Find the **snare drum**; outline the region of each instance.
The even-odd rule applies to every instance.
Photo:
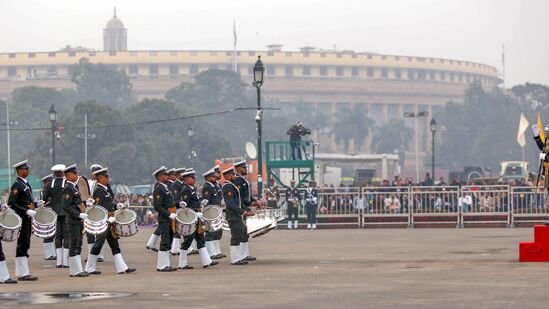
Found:
[[[197,220],[197,216],[195,211],[191,209],[187,208],[182,208],[177,210],[176,225],[176,231],[182,236],[187,236],[192,234],[196,231],[197,223],[196,225]]]
[[[22,220],[21,217],[11,210],[0,212],[0,238],[2,238],[2,241],[11,242],[17,240],[19,237],[22,224]]]
[[[246,224],[248,232],[248,235],[252,236],[254,234],[259,232],[272,226],[275,221],[271,218],[267,216],[265,211],[261,210],[256,211],[256,212],[254,216],[248,217],[246,219]]]
[[[203,214],[204,227],[207,232],[215,232],[219,230],[223,227],[223,212],[221,208],[217,206],[212,205],[204,208],[202,212]]]
[[[94,235],[100,234],[106,231],[108,227],[108,211],[104,207],[100,206],[93,206],[86,208],[85,213],[88,214],[88,218],[84,222],[84,226],[87,232]]]
[[[130,209],[121,209],[116,211],[114,215],[115,220],[114,227],[115,225],[115,230],[118,235],[122,237],[129,237],[134,235],[138,232],[137,217],[136,212]]]
[[[56,231],[57,218],[57,214],[50,208],[40,208],[36,210],[36,215],[32,219],[32,227],[34,235],[40,238],[48,238],[54,236]]]

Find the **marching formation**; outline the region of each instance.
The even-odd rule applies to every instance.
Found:
[[[40,199],[35,201],[32,188],[27,180],[31,166],[26,160],[13,165],[18,177],[11,188],[7,203],[0,206],[0,282],[5,284],[38,280],[37,276],[31,274],[28,264],[31,234],[43,239],[45,259],[55,261],[58,269],[68,268],[69,277],[84,277],[102,274],[97,268],[97,262],[102,262],[105,242],[110,246],[117,274],[128,274],[137,270],[126,265],[118,239],[135,235],[138,231],[135,212],[123,204],[115,202],[115,195],[111,187],[108,168],[94,163],[90,168],[90,180],[81,175],[75,164],[68,166],[57,164],[51,168],[52,173],[42,178],[43,188]],[[227,257],[221,251],[220,242],[224,229],[230,230],[230,265],[245,265],[257,259],[249,255],[249,235],[261,235],[276,227],[276,223],[282,219],[283,214],[276,212],[276,218],[265,219],[265,205],[252,198],[249,184],[245,177],[247,173],[246,161],[240,161],[223,170],[217,165],[202,174],[204,182],[200,196],[195,186],[196,172],[191,168],[176,168],[169,170],[163,165],[152,173],[156,181],[153,192],[153,206],[158,214],[158,225],[145,247],[158,253],[156,270],[160,272],[193,269],[186,256],[198,252],[203,268],[209,268],[219,264],[216,260]],[[17,241],[15,264],[15,279],[10,276],[2,246],[2,241]],[[83,268],[81,257],[84,233],[88,244],[88,255]],[[177,267],[171,267],[170,255],[180,256]],[[257,217],[263,211],[262,218]]]

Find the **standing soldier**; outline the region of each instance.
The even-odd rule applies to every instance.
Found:
[[[255,207],[259,205],[257,201],[251,197],[251,189],[248,182],[244,176],[248,175],[247,174],[247,165],[245,159],[234,164],[234,167],[236,171],[236,177],[233,183],[235,184],[238,189],[240,193],[240,197],[242,208],[246,211],[252,212],[252,207]],[[242,248],[240,249],[244,255],[245,261],[253,261],[257,259],[253,256],[249,256],[249,239],[246,225],[244,223],[244,229],[240,245]]]
[[[0,284],[16,284],[17,282],[15,279],[11,278],[11,276],[7,267],[7,265],[4,253],[2,247],[2,237],[0,237]],[[7,211],[8,211],[9,206],[3,204],[1,205],[0,206],[0,212]]]
[[[219,262],[212,261],[205,247],[204,229],[201,223],[202,216],[201,209],[201,204],[195,190],[195,171],[191,169],[185,171],[182,175],[184,183],[183,189],[181,193],[181,201],[185,203],[187,207],[195,211],[197,215],[197,227],[194,233],[185,237],[182,246],[181,245],[182,253],[179,257],[179,269],[192,269],[193,267],[188,264],[186,252],[189,248],[194,239],[196,240],[198,251],[202,262],[203,268],[208,268],[217,265]]]
[[[158,213],[158,228],[160,239],[160,246],[158,251],[157,266],[157,271],[162,272],[167,272],[176,271],[176,268],[171,267],[169,253],[171,241],[175,232],[175,222],[172,221],[176,218],[176,209],[173,204],[173,200],[167,185],[168,179],[168,174],[165,165],[153,172],[153,174],[157,181],[154,186],[153,197],[153,207]]]
[[[73,164],[64,170],[66,180],[66,184],[63,191],[63,207],[67,215],[66,219],[69,238],[69,267],[70,277],[87,277],[88,275],[82,268],[81,256],[83,233],[84,226],[82,221],[87,219],[88,215],[84,212],[86,208],[82,202],[80,193],[77,186],[78,172],[76,164]]]
[[[315,186],[315,182],[311,180],[308,183],[305,194],[306,194],[306,203],[305,208],[306,208],[308,224],[307,223],[307,228],[312,229],[316,229],[316,215],[318,204],[318,192]]]
[[[45,260],[56,260],[56,252],[54,244],[55,235],[52,236],[48,238],[43,239],[44,252],[45,256]],[[52,181],[53,175],[54,174],[49,174],[41,179],[43,185],[41,195],[41,199],[46,203],[47,201],[44,196]],[[51,208],[51,204],[44,204],[47,206]]]
[[[56,264],[56,268],[68,268],[69,266],[68,262],[69,250],[68,232],[66,222],[66,213],[63,208],[63,189],[65,185],[64,173],[65,165],[61,164],[57,164],[52,167],[53,177],[51,184],[44,190],[43,199],[45,202],[49,201],[52,208],[57,215],[56,229],[55,236]]]
[[[104,243],[106,240],[110,246],[114,261],[115,266],[118,274],[131,273],[137,270],[127,266],[122,256],[118,240],[120,237],[116,232],[114,226],[115,219],[114,214],[116,207],[113,196],[108,188],[110,181],[108,172],[108,168],[103,168],[93,172],[97,182],[97,184],[93,193],[93,198],[96,205],[100,205],[108,211],[109,228],[104,233],[97,235],[96,241],[87,260],[85,271],[90,274],[100,274],[101,272],[96,270],[96,263]],[[122,203],[117,207],[123,207]]]
[[[233,166],[232,166],[222,171],[225,182],[222,188],[223,197],[226,207],[226,216],[231,232],[230,249],[231,265],[244,265],[248,264],[242,251],[241,242],[244,240],[245,224],[242,217],[253,216],[252,212],[244,210],[241,205],[242,205],[240,198],[240,193],[237,187],[234,183],[236,176],[236,172]]]
[[[217,190],[215,183],[217,182],[216,177],[216,172],[213,168],[203,174],[204,179],[205,177],[205,182],[202,189],[201,200],[201,205],[205,206],[209,205],[213,205],[220,206],[221,204],[222,197]],[[217,252],[216,239],[221,238],[217,236],[222,233],[222,229],[217,230],[219,231],[214,232],[210,232],[206,231],[205,236],[205,245],[209,255],[211,259],[218,259],[222,258],[220,252]]]
[[[43,201],[34,202],[34,198],[32,193],[32,189],[27,179],[29,171],[28,159],[14,165],[17,175],[17,179],[11,188],[8,200],[8,205],[22,218],[22,224],[19,238],[17,239],[17,243],[15,265],[15,270],[16,276],[19,281],[34,281],[39,278],[31,275],[28,266],[28,250],[30,249],[31,233],[32,235],[31,220],[36,214],[35,208],[43,206]]]
[[[171,170],[174,172],[168,175],[173,178],[169,180],[173,180],[172,184],[167,186],[170,188],[170,192],[174,201],[175,208],[179,208],[179,203],[181,200],[181,193],[184,185],[181,179],[181,174],[187,169],[183,168],[176,168]],[[170,251],[172,255],[180,255],[181,240],[181,236],[176,232],[174,235],[172,242],[171,249]]]
[[[288,229],[292,229],[292,217],[295,221],[294,222],[293,228],[296,229],[298,228],[298,219],[300,200],[300,195],[297,187],[296,186],[296,181],[291,179],[290,186],[286,192],[287,216],[288,214]]]

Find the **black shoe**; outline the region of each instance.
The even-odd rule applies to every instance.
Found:
[[[85,272],[81,272],[79,273],[78,273],[74,275],[70,275],[70,277],[88,277],[89,275],[89,274]]]
[[[220,257],[220,258],[224,258],[227,257],[227,256],[221,253],[217,255],[221,256]]]
[[[45,260],[56,260],[58,259],[54,256],[50,256],[50,257],[45,258]]]
[[[180,254],[180,252],[174,253],[170,252],[171,255],[174,256],[179,256]]]
[[[99,258],[98,257],[97,262],[104,262],[104,259],[103,258]]]
[[[136,269],[134,268],[127,268],[125,271],[117,273],[120,274],[131,273],[136,271]]]
[[[154,252],[158,252],[158,249],[154,247],[152,247],[146,246],[146,249]]]
[[[199,251],[195,249],[194,249],[189,253],[188,254],[188,255],[192,255],[200,253],[199,252]]]
[[[255,261],[256,259],[257,258],[252,256],[248,256],[244,259],[247,261]]]
[[[213,259],[211,260],[220,259],[223,257],[219,254],[215,255],[214,255],[209,258]]]
[[[91,272],[87,273],[90,275],[97,275],[101,274],[101,271],[96,270]]]
[[[231,265],[244,265],[248,264],[248,262],[243,260],[241,260],[234,263],[231,263]]]
[[[64,268],[64,266],[62,265],[56,265],[56,268]]]
[[[38,277],[34,276],[33,276],[29,274],[30,275],[28,275],[21,277],[16,278],[20,281],[34,281],[38,280]]]
[[[6,279],[5,281],[1,282],[0,283],[1,284],[17,284],[17,280],[10,278]]]
[[[183,267],[178,267],[178,269],[186,270],[187,268],[187,270],[191,269],[195,269],[192,267],[193,266],[187,265]]]
[[[203,268],[208,268],[219,264],[218,262],[214,261],[213,261],[208,265],[204,265]]]
[[[158,272],[170,272],[177,271],[177,269],[170,266],[166,266],[165,268],[161,269],[157,269]]]

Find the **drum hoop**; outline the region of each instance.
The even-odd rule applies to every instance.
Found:
[[[203,219],[206,221],[212,221],[217,220],[221,217],[222,217],[223,212],[221,208],[217,206],[209,206],[204,209],[202,213],[203,213]],[[210,209],[216,209],[217,213],[218,212],[216,217],[212,218],[207,218],[206,215],[206,211]],[[209,210],[208,213],[210,212]]]
[[[13,212],[2,212],[1,214],[0,212],[0,216],[14,216],[17,220],[17,225],[12,227],[11,226],[7,226],[0,222],[0,227],[6,229],[16,229],[21,228],[22,224],[22,220],[20,216]]]
[[[176,220],[180,223],[186,225],[191,225],[196,223],[198,218],[195,211],[191,209],[182,208],[178,210],[176,214],[177,214]],[[194,217],[192,221],[190,222],[186,222],[181,220],[179,216],[180,213],[185,212],[183,211],[191,212]]]
[[[51,209],[47,208],[41,208],[37,210],[37,214],[34,216],[32,222],[41,225],[48,225],[53,224],[57,222],[57,213]],[[45,212],[49,213],[53,215],[53,220],[50,222],[43,223],[38,221],[36,218],[36,215],[37,215],[41,212]]]
[[[118,210],[114,213],[115,223],[122,225],[127,225],[131,224],[137,220],[137,213],[134,211],[130,209],[121,209],[119,210]],[[124,212],[130,212],[132,216],[132,218],[130,221],[126,222],[122,222],[117,219],[118,214],[120,214]]]

